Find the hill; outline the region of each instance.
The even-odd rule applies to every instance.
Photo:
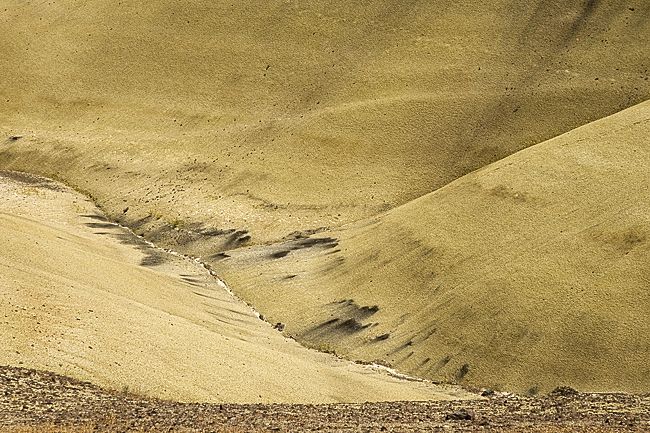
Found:
[[[282,243],[230,251],[216,266],[227,281],[273,320],[288,323],[286,332],[307,344],[324,346],[353,359],[378,360],[420,377],[536,394],[564,384],[585,391],[613,391],[642,392],[650,389],[650,324],[649,318],[650,208],[650,102],[646,102],[524,150],[467,175],[434,192],[378,216],[335,230],[286,240]]]
[[[235,246],[273,242],[294,231],[333,227],[380,213],[432,191],[488,163],[649,98],[647,47],[650,43],[650,4],[642,1],[540,0],[530,2],[428,1],[299,2],[153,1],[67,1],[46,4],[9,0],[0,9],[0,24],[10,30],[0,35],[0,133],[19,138],[0,144],[0,167],[38,173],[59,179],[92,195],[112,219],[119,219],[156,242],[177,246],[196,255],[208,255]]]
[[[3,313],[0,319],[0,364],[40,369],[70,376],[116,390],[178,401],[248,403],[317,403],[472,398],[471,394],[459,389],[404,379],[375,366],[362,366],[305,348],[285,337],[258,317],[253,310],[229,293],[219,280],[194,261],[156,249],[118,226],[107,221],[86,198],[59,184],[46,179],[13,172],[0,172],[0,307]],[[84,392],[73,397],[84,401]]]

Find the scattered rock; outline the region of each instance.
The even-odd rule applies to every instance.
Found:
[[[486,397],[490,397],[495,395],[495,391],[491,389],[487,388],[488,389],[483,389],[481,392],[481,396]]]
[[[579,395],[578,391],[570,387],[566,386],[561,386],[556,388],[548,395],[552,396],[569,397],[573,397]]]
[[[445,416],[445,420],[459,420],[464,421],[471,420],[474,418],[472,413],[468,411],[465,409],[461,409],[454,412],[450,413]]]
[[[545,429],[535,431],[587,431],[595,433],[650,431],[650,395],[618,394],[569,394],[560,405],[563,411],[560,418],[551,398],[546,396],[526,397],[513,395],[509,398],[501,398],[504,394],[495,392],[500,398],[462,401],[392,402],[357,404],[303,405],[277,404],[191,404],[149,398],[133,393],[104,390],[92,384],[46,372],[12,367],[0,366],[0,426],[9,431],[42,431],[43,424],[81,426],[69,431],[93,431],[99,433],[122,431],[242,431],[250,432],[287,431],[314,431],[334,433],[344,431],[402,431],[406,433],[433,431],[475,432],[480,431],[530,431],[532,426],[549,426]],[[25,430],[19,427],[32,427]]]
[[[273,324],[273,328],[281,332],[285,329],[285,324],[279,322],[274,325]]]

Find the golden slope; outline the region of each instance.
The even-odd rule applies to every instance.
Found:
[[[313,402],[450,399],[472,397],[467,392],[450,387],[439,387],[428,383],[402,380],[370,366],[361,366],[310,350],[283,336],[257,317],[246,305],[232,296],[203,268],[190,261],[151,248],[121,228],[103,221],[92,204],[83,197],[53,182],[20,174],[0,172],[0,342],[0,365],[18,365],[57,372],[113,388],[123,388],[153,396],[184,401],[241,402]]]
[[[438,190],[377,217],[341,229],[266,247],[254,247],[232,252],[218,267],[229,283],[274,320],[288,322],[287,332],[309,344],[328,345],[346,356],[366,360],[382,359],[404,371],[434,379],[529,392],[546,391],[558,385],[568,385],[587,391],[622,391],[647,392],[650,388],[650,138],[650,102],[646,102],[520,152],[463,177]]]
[[[642,1],[454,1],[448,0],[395,2],[191,1],[67,1],[42,3],[7,0],[0,9],[0,68],[0,126],[6,135],[24,135],[23,139],[0,144],[0,166],[55,176],[92,194],[112,217],[123,220],[155,240],[183,244],[185,249],[201,255],[238,245],[275,240],[295,230],[333,226],[376,214],[432,191],[485,164],[650,97],[647,68],[650,39],[650,4]],[[220,234],[205,239],[201,231]]]

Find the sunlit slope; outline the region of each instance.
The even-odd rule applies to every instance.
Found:
[[[184,401],[316,403],[346,401],[416,400],[466,398],[468,394],[453,388],[402,380],[368,367],[361,366],[304,348],[294,341],[285,338],[229,293],[203,268],[190,261],[151,248],[124,230],[104,221],[92,204],[83,197],[53,182],[13,173],[0,173],[0,364],[49,370],[120,390],[124,388],[151,396]]]
[[[288,322],[287,332],[309,344],[328,347],[349,357],[370,360],[380,359],[411,373],[435,379],[527,392],[547,391],[562,384],[590,391],[650,391],[650,128],[650,101],[522,151],[468,175],[436,191],[370,220],[336,231],[266,247],[255,247],[233,252],[217,266],[227,280],[274,321]]]
[[[648,98],[648,49],[650,42],[650,4],[643,1],[489,1],[327,2],[121,1],[74,1],[42,3],[6,0],[0,14],[0,126],[5,134],[25,137],[0,145],[0,165],[59,177],[92,194],[110,213],[160,241],[186,244],[186,249],[198,253],[276,239],[294,230],[333,226],[384,211],[434,190],[487,163]],[[206,245],[200,231],[216,234]],[[182,230],[169,239],[171,224]]]

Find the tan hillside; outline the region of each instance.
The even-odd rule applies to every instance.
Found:
[[[274,321],[288,322],[287,332],[310,345],[327,345],[348,358],[382,360],[406,372],[433,379],[533,393],[567,385],[586,391],[648,392],[650,382],[650,102],[646,102],[524,150],[463,177],[438,190],[381,215],[347,227],[273,245],[233,251],[217,267],[228,282]]]
[[[104,220],[88,200],[61,185],[39,178],[14,173],[0,172],[0,360],[0,364],[48,370],[112,388],[180,401],[248,403],[309,403],[470,398],[470,394],[456,388],[400,379],[374,367],[358,365],[307,349],[282,335],[257,317],[250,308],[232,296],[207,270],[191,261],[152,248],[128,232]]]
[[[432,191],[481,166],[650,97],[647,48],[650,44],[650,3],[641,0],[431,1],[385,2],[207,1],[154,0],[29,2],[5,0],[0,10],[0,134],[24,137],[0,141],[0,166],[49,175],[92,194],[112,218],[118,218],[154,239],[203,256],[236,246],[276,240],[296,230],[330,227],[377,214]]]

